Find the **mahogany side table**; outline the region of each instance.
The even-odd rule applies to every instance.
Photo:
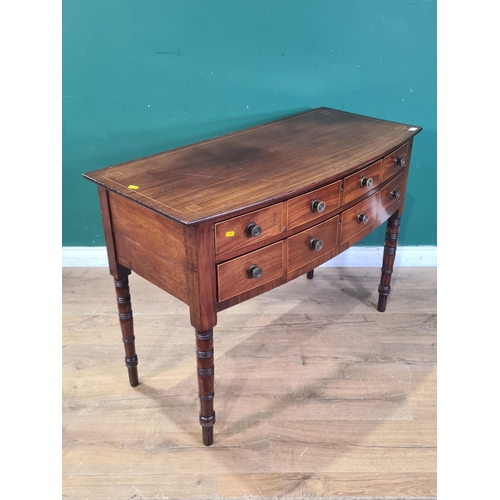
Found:
[[[305,273],[312,280],[315,268],[352,246],[387,220],[387,227],[379,293],[378,311],[384,312],[389,293],[401,216],[404,204],[413,139],[422,127],[390,122],[323,107],[269,123],[205,141],[84,174],[85,178],[97,183],[110,271],[114,279],[127,368],[131,386],[139,384],[128,276],[131,270],[188,305],[195,338],[200,410],[199,416],[204,445],[212,445],[214,418],[214,362],[213,329],[216,325],[218,312],[279,286]]]

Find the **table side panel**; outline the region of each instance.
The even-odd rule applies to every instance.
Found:
[[[186,235],[186,227],[179,224],[125,197],[109,192],[108,196],[111,225],[113,231],[114,249],[117,261],[138,274],[184,302],[188,304],[188,284],[187,275],[188,265]]]
[[[117,263],[116,259],[111,218],[109,206],[109,192],[101,186],[98,186],[98,192],[100,204],[102,221],[107,253],[110,273],[115,279],[118,279]]]
[[[140,244],[141,246],[178,265],[185,268],[187,260],[184,230],[183,226],[123,196],[109,192],[109,204],[111,215],[113,231]]]
[[[186,269],[178,266],[173,262],[158,255],[143,247],[138,243],[118,233],[114,233],[114,240],[118,263],[125,267],[130,269],[137,274],[183,302],[189,305],[188,283]]]

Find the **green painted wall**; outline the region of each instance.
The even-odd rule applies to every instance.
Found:
[[[83,172],[151,154],[320,106],[325,106],[421,126],[423,130],[415,139],[405,212],[400,237],[400,245],[436,245],[436,0],[267,0],[63,0],[63,9],[63,246],[104,246],[96,186],[82,178]],[[383,245],[384,228],[380,228],[360,244],[365,245]]]

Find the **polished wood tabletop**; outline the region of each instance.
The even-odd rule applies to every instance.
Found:
[[[88,173],[83,176],[110,190],[123,195],[183,224],[195,224],[206,219],[216,219],[302,193],[371,163],[410,139],[420,131],[420,127],[414,127],[326,108],[319,108],[266,124]]]

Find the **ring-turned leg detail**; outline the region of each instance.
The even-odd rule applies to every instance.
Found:
[[[210,446],[213,442],[213,426],[215,422],[215,413],[213,408],[214,392],[214,368],[213,329],[202,332],[196,331],[196,343],[197,371],[200,405],[200,411],[199,420],[202,427],[202,432],[203,442],[206,446]]]
[[[386,234],[383,259],[381,274],[381,281],[378,289],[379,297],[377,310],[380,312],[386,311],[387,299],[391,289],[390,285],[395,259],[400,223],[399,211],[396,211],[388,220]]]
[[[131,301],[128,278],[129,277],[125,276],[114,280],[118,307],[120,324],[122,333],[122,337],[125,349],[125,363],[128,369],[130,385],[133,387],[137,386],[139,383],[137,367],[138,363],[138,358],[135,349],[135,340],[133,324],[133,317],[131,305]]]

